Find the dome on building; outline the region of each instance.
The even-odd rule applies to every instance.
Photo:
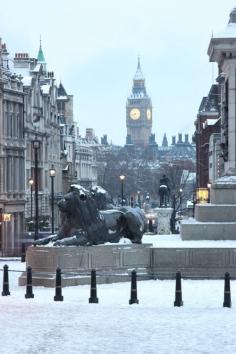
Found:
[[[236,7],[234,7],[230,13],[229,23],[228,21],[229,25],[230,23],[234,23],[235,25],[236,21]]]

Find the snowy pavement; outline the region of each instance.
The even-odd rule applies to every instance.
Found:
[[[152,247],[167,248],[236,248],[236,240],[217,240],[208,241],[210,240],[188,241],[184,241],[182,240],[180,235],[151,235],[145,234],[142,239],[142,243],[150,243],[154,246]]]
[[[10,272],[9,277],[11,295],[6,297],[0,297],[0,312],[1,354],[37,354],[108,353],[138,353],[172,354],[221,353],[236,353],[235,333],[236,329],[236,281],[231,281],[232,301],[232,308],[222,308],[224,285],[223,280],[182,280],[184,306],[180,308],[173,307],[175,282],[171,280],[155,280],[138,282],[138,291],[139,305],[128,305],[130,294],[130,283],[122,283],[98,285],[98,292],[99,304],[88,304],[90,293],[89,285],[63,288],[64,302],[53,302],[54,289],[34,287],[35,298],[26,300],[24,296],[26,288],[17,286],[18,273]],[[0,261],[0,270],[6,262],[11,270],[15,269],[19,270],[24,269],[25,264],[18,261]],[[2,287],[2,272],[0,272],[0,284]]]

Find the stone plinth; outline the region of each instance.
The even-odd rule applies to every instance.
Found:
[[[39,285],[49,287],[55,287],[55,276],[56,268],[60,266],[63,277],[62,286],[78,285],[90,283],[90,274],[92,269],[96,269],[99,274],[97,278],[97,283],[107,283],[125,281],[130,279],[130,272],[134,269],[143,274],[143,279],[150,279],[150,272],[151,252],[150,245],[123,244],[111,245],[105,245],[85,247],[78,247],[74,246],[68,247],[48,247],[44,246],[40,247],[28,247],[26,255],[26,265],[32,266],[33,281],[33,285]],[[26,285],[26,274],[24,272],[19,279],[19,285]]]
[[[155,212],[157,215],[157,233],[160,234],[171,234],[170,225],[170,220],[173,209],[171,208],[154,208]]]
[[[181,222],[181,232],[180,230],[182,240],[236,240],[236,222],[201,222],[194,219],[188,219]]]
[[[212,185],[210,193],[210,199],[212,204],[231,204],[236,206],[236,176],[224,176],[215,181]]]
[[[195,219],[184,220],[181,224],[181,236],[183,240],[236,240],[236,176],[224,176],[215,181],[212,185],[210,193],[210,204],[197,204],[195,208]]]
[[[195,209],[195,219],[200,222],[235,222],[236,220],[236,205],[224,204],[196,204]]]
[[[137,271],[138,275],[143,275],[137,280],[157,279],[171,279],[175,278],[176,272],[181,271],[183,277],[223,278],[225,272],[229,272],[232,277],[236,277],[236,248],[152,248],[148,245],[114,246],[73,247],[30,247],[27,251],[27,265],[31,265],[33,270],[33,285],[38,286],[55,287],[55,270],[58,265],[62,270],[62,286],[66,286],[90,284],[90,277],[91,269],[95,268],[97,272],[97,283],[109,283],[125,281],[130,281],[130,274],[134,267]],[[26,276],[25,272],[19,277],[19,285],[26,285]]]
[[[183,277],[187,276],[194,278],[200,277],[213,279],[216,278],[223,278],[226,271],[229,272],[232,278],[236,276],[236,248],[153,248],[153,270],[154,278],[165,279],[171,279],[175,277],[176,271],[180,271]]]

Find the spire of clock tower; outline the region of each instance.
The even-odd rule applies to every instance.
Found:
[[[151,100],[146,91],[145,83],[145,79],[142,71],[140,62],[140,58],[138,58],[138,63],[136,71],[133,79],[133,83],[131,95],[128,97],[126,107],[126,117],[127,135],[129,143],[136,146],[144,147],[148,146],[149,142],[149,138],[151,134],[152,124],[152,107]]]
[[[134,77],[134,81],[138,81],[142,80],[140,81],[145,81],[145,79],[142,72],[141,67],[140,61],[140,57],[138,57],[138,64],[136,72]]]
[[[145,85],[145,79],[141,69],[140,60],[139,56],[138,58],[138,64],[137,69],[135,75],[133,79],[133,82],[132,95],[137,98],[143,97],[147,97],[147,95]]]

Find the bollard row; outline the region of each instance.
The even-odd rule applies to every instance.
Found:
[[[232,305],[231,301],[230,278],[230,274],[226,271],[224,279],[224,296],[223,307],[228,307],[229,309]],[[182,294],[181,277],[181,272],[177,272],[176,274],[175,297],[174,306],[179,307],[183,306]],[[129,302],[130,305],[135,304],[139,304],[137,293],[137,274],[134,269],[131,274],[131,294]],[[90,296],[88,300],[89,303],[98,303],[97,291],[96,270],[92,269],[91,273],[91,277]],[[63,301],[64,299],[62,295],[62,283],[61,270],[59,267],[56,269],[56,273],[55,292],[54,301]],[[25,299],[34,298],[32,282],[32,269],[29,265],[26,270],[27,274],[26,275],[27,280],[26,283],[26,290]],[[9,284],[8,265],[4,265],[3,270],[3,285],[2,296],[6,296],[10,295]]]

